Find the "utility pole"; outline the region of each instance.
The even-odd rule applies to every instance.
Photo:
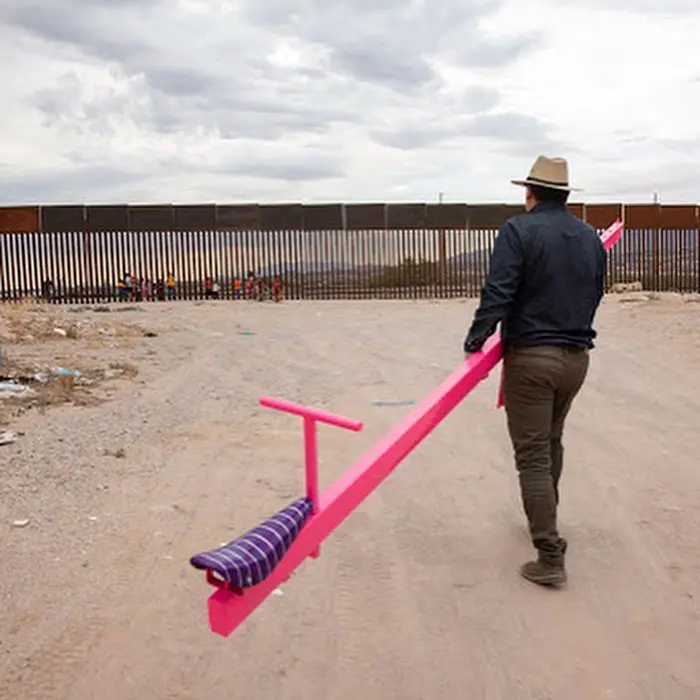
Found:
[[[444,290],[446,279],[446,231],[441,227],[438,232],[438,245],[439,243],[438,259],[439,283],[442,290]],[[438,201],[439,205],[443,205],[443,192],[439,192]]]

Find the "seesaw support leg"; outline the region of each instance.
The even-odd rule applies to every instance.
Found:
[[[304,437],[305,459],[306,491],[307,498],[311,501],[312,507],[312,515],[317,514],[319,507],[318,455],[316,420],[310,416],[304,416]],[[320,545],[309,555],[313,558],[318,558],[320,555]]]

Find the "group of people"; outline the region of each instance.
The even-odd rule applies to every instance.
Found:
[[[120,301],[133,302],[156,300],[161,301],[172,300],[176,298],[177,285],[173,273],[169,272],[165,280],[158,280],[155,287],[149,278],[138,278],[127,271],[118,282],[118,297]],[[277,276],[269,280],[259,276],[252,271],[247,274],[245,283],[238,277],[234,278],[232,285],[233,298],[261,301],[272,300],[276,302],[281,302],[283,298],[283,286],[281,278]],[[209,275],[204,281],[204,293],[206,299],[219,299],[222,295],[222,289],[220,283]]]
[[[155,286],[151,280],[147,278],[138,278],[127,271],[118,282],[118,297],[120,301],[131,302],[155,300],[163,301],[167,300],[171,300],[175,299],[176,285],[173,273],[168,273],[166,279],[157,280]]]
[[[282,301],[283,297],[283,287],[281,278],[277,276],[270,281],[257,275],[252,271],[248,273],[245,283],[238,277],[235,277],[232,282],[233,298],[253,300],[262,302],[271,299],[278,303]],[[221,285],[214,279],[208,276],[205,281],[205,297],[208,299],[219,299],[221,296]]]
[[[244,298],[259,301],[263,301],[272,299],[276,302],[282,301],[283,297],[283,285],[280,277],[276,276],[272,279],[271,283],[266,279],[257,275],[253,272],[249,270],[244,287],[239,279],[234,279],[234,293],[236,298]]]

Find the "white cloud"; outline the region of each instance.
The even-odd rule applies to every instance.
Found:
[[[25,0],[5,0],[0,7],[0,76],[3,86],[3,128],[0,132],[0,198],[3,202],[292,201],[434,201],[441,191],[447,201],[516,201],[521,195],[508,181],[525,173],[537,153],[569,155],[572,177],[584,188],[586,201],[647,200],[658,191],[663,201],[698,201],[700,94],[700,10],[688,0],[670,0],[664,6],[638,1],[574,0],[401,2],[397,0],[252,0],[226,1],[88,0],[77,13],[69,0],[33,5]]]
[[[693,170],[700,154],[697,125],[700,121],[700,83],[696,82],[700,66],[700,46],[697,41],[700,30],[700,8],[691,11],[688,3],[679,2],[677,10],[688,10],[687,15],[673,14],[675,2],[667,4],[665,17],[641,9],[637,3],[627,3],[635,12],[625,11],[621,0],[614,9],[597,9],[597,4],[574,7],[559,4],[545,12],[545,2],[530,8],[546,38],[546,47],[501,75],[497,83],[509,107],[554,121],[559,136],[581,149],[572,159],[572,168],[591,199],[630,198],[650,200],[653,192],[660,191],[663,200],[699,201],[700,193]],[[518,25],[530,16],[510,5],[494,21]]]

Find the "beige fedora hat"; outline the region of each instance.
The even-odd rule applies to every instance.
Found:
[[[516,185],[525,186],[532,185],[565,191],[582,191],[569,185],[568,163],[566,159],[562,157],[548,157],[539,155],[532,166],[528,175],[524,180],[512,180],[511,182]]]

